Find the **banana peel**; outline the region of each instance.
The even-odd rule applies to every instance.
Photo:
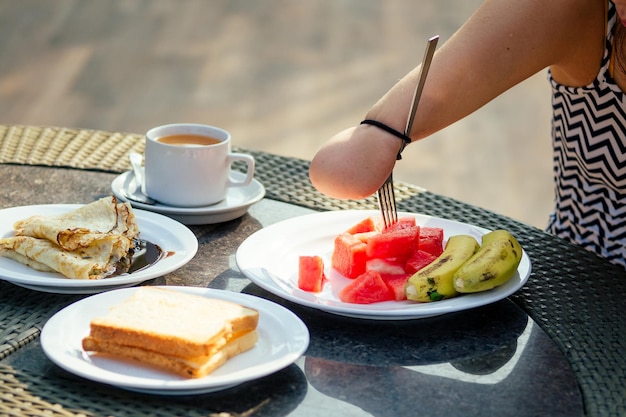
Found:
[[[434,261],[429,265],[417,272],[409,278],[405,286],[405,292],[407,299],[422,302],[428,302],[437,301],[457,295],[457,291],[454,286],[453,281],[454,273],[477,252],[480,248],[479,244],[474,237],[467,235],[455,235],[449,238],[443,253]]]
[[[456,292],[463,293],[472,293],[486,291],[504,284],[514,276],[521,261],[523,251],[521,245],[510,232],[500,229],[488,233],[483,236],[481,248],[453,274],[453,285]]]

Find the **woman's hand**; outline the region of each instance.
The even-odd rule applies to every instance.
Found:
[[[329,196],[342,199],[362,199],[374,194],[384,182],[394,167],[397,153],[403,143],[400,139],[371,125],[359,125],[340,132],[330,139],[317,153],[311,162],[309,174],[312,184],[321,192]]]

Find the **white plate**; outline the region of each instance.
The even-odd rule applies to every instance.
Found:
[[[44,353],[56,364],[67,371],[90,380],[112,385],[129,390],[164,395],[185,395],[205,393],[224,389],[268,375],[286,367],[298,359],[309,346],[309,331],[300,319],[284,307],[255,296],[222,290],[190,287],[163,287],[170,289],[238,303],[259,310],[258,334],[260,339],[252,349],[230,359],[222,366],[206,377],[194,379],[187,379],[133,362],[112,359],[86,352],[82,349],[82,339],[89,334],[89,324],[92,318],[105,314],[111,306],[120,302],[131,295],[135,288],[116,290],[88,297],[69,306],[54,315],[45,325],[41,334],[41,343]]]
[[[207,224],[211,224],[223,222],[235,219],[244,215],[251,205],[261,200],[265,194],[265,190],[262,184],[254,178],[251,183],[246,186],[229,188],[226,198],[220,202],[211,206],[201,207],[175,207],[158,203],[150,205],[128,200],[132,206],[166,215],[187,225]],[[122,190],[126,190],[134,175],[129,171],[122,174],[115,178],[111,185],[111,189],[115,196],[123,201],[127,201]],[[245,174],[235,171],[231,171],[231,176],[238,181],[240,181],[245,178]]]
[[[365,305],[340,302],[337,292],[351,281],[330,267],[330,262],[334,238],[340,233],[367,217],[380,217],[379,211],[359,210],[350,211],[333,211],[318,213],[297,217],[271,225],[254,233],[241,244],[236,254],[237,265],[244,275],[269,292],[296,303],[335,314],[359,318],[382,320],[398,320],[424,318],[472,308],[492,303],[510,295],[522,287],[530,275],[531,265],[528,256],[524,253],[516,275],[505,284],[492,290],[480,293],[468,294],[436,302],[426,303],[389,301]],[[303,291],[297,288],[298,270],[298,258],[302,255],[318,255],[324,259],[325,273],[329,280],[321,293],[312,293]],[[444,228],[444,239],[457,234],[469,234],[479,239],[488,230],[466,224],[423,215],[399,212],[399,216],[414,216],[418,225]]]
[[[72,294],[91,294],[132,285],[164,275],[177,269],[189,262],[196,254],[198,246],[197,238],[188,228],[176,221],[158,214],[135,209],[134,211],[140,232],[140,238],[157,245],[163,250],[171,254],[148,267],[132,273],[96,280],[82,280],[66,278],[57,273],[38,271],[8,258],[0,257],[0,279],[31,289],[46,292]],[[77,209],[82,206],[75,204],[57,204],[53,205],[39,205],[16,207],[0,210],[0,237],[8,237],[13,236],[13,224],[17,221],[35,215],[54,215]]]

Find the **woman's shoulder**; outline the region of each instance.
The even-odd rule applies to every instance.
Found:
[[[579,87],[587,85],[595,79],[601,66],[606,44],[607,26],[607,16],[609,4],[608,0],[549,0],[553,5],[558,4],[562,6],[559,24],[555,28],[554,36],[560,36],[562,48],[557,58],[550,67],[552,76],[557,83],[573,87]]]

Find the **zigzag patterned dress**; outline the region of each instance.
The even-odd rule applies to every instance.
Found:
[[[604,55],[599,73],[591,84],[578,88],[568,87],[558,84],[549,73],[552,90],[553,119],[552,126],[555,193],[555,211],[551,216],[547,231],[581,246],[626,268],[626,109],[625,94],[614,81],[609,70],[613,38],[613,27],[616,22],[615,6],[611,0],[607,14],[608,21]]]

